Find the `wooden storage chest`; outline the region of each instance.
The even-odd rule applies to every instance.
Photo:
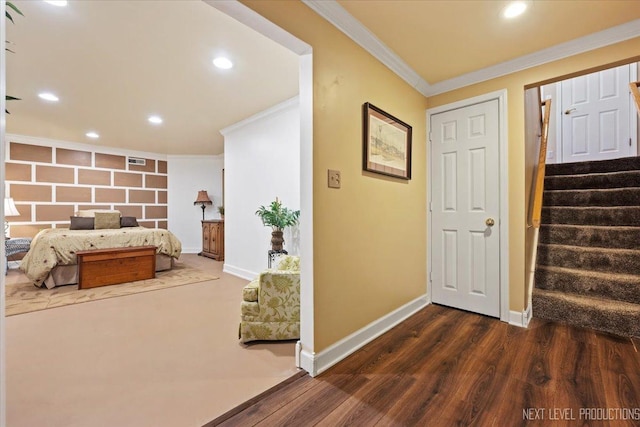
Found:
[[[77,251],[78,275],[78,289],[84,289],[134,281],[155,278],[156,246],[141,246],[139,247],[131,247]]]

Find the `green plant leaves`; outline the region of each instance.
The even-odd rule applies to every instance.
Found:
[[[6,6],[11,9],[16,13],[22,16],[24,16],[22,12],[13,4],[10,2],[6,2]],[[9,11],[10,10],[5,10],[5,14],[6,18],[10,20],[13,23],[15,23]]]
[[[264,206],[260,206],[256,213],[256,215],[260,217],[264,225],[272,227],[276,231],[282,231],[284,228],[298,224],[300,212],[299,210],[294,211],[282,206],[282,203],[277,199],[271,203],[268,208]]]
[[[24,16],[22,12],[12,3],[10,2],[6,2],[6,5],[7,9],[5,10],[5,14],[6,18],[10,20],[13,23],[15,23],[8,9],[12,9],[13,11],[21,16]],[[15,100],[20,100],[20,98],[15,97],[7,95],[5,96],[6,101]],[[9,52],[14,53],[11,49],[5,47],[5,50]],[[4,109],[6,114],[10,114],[8,110]],[[6,41],[6,43],[11,43],[8,41]]]
[[[22,100],[19,98],[7,95],[5,97],[6,101],[15,100]],[[5,113],[8,114],[10,114],[10,112],[6,109],[5,108]]]
[[[12,3],[10,2],[6,2],[6,6],[9,8],[10,8],[20,15],[23,16],[24,16],[22,12]]]

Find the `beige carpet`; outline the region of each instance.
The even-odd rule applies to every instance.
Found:
[[[223,272],[223,263],[193,254],[181,254],[181,262],[220,278],[219,279],[136,294],[120,298],[109,298],[85,304],[73,304],[49,310],[42,310],[6,318],[6,425],[13,427],[199,427],[295,374],[295,341],[269,342],[242,345],[237,338],[242,288],[249,282]],[[7,284],[25,282],[25,275],[11,267],[4,279]]]
[[[9,316],[63,306],[134,294],[207,281],[220,278],[207,272],[182,264],[177,264],[172,270],[155,273],[157,278],[80,290],[77,285],[71,285],[56,287],[52,289],[40,288],[29,282],[22,282],[11,284],[6,284],[5,292],[6,296],[6,306],[5,315]]]

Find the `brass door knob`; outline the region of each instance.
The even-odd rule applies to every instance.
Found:
[[[485,223],[488,227],[492,227],[495,223],[494,219],[492,218],[487,218],[485,222]]]

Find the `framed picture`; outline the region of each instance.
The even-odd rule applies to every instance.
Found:
[[[364,103],[363,108],[363,170],[408,180],[411,179],[411,157],[412,127],[393,116],[376,107],[369,103]]]

